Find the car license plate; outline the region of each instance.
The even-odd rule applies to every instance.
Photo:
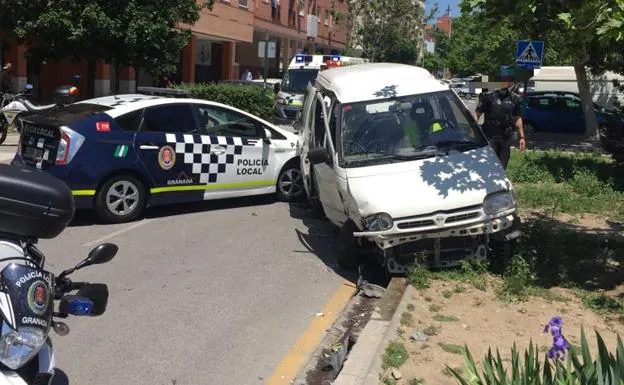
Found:
[[[36,148],[32,147],[26,147],[24,153],[24,157],[36,160],[41,160],[43,157],[43,149]]]

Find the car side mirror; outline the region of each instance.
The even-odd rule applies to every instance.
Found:
[[[271,130],[269,130],[265,128],[264,131],[265,136],[264,138],[264,142],[268,144],[272,143],[271,142],[272,135],[270,131]]]
[[[275,94],[279,93],[281,86],[280,88],[280,83],[275,83],[273,89],[273,90]]]
[[[309,161],[310,159],[311,164],[320,164],[322,163],[331,164],[331,158],[327,150],[323,147],[313,149],[309,150],[308,155]]]

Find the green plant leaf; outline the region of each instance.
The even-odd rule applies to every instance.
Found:
[[[592,364],[592,359],[591,354],[589,349],[589,345],[587,340],[586,335],[584,328],[585,327],[581,327],[581,349],[583,358],[583,362],[585,366],[593,365]]]
[[[461,385],[471,385],[470,383],[466,381],[463,377],[452,368],[451,367],[447,365],[446,367],[449,371]]]

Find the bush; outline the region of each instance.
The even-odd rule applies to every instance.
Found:
[[[263,119],[269,119],[272,115],[272,110],[274,102],[274,96],[271,89],[265,90],[261,87],[232,84],[204,83],[190,86],[181,84],[178,88],[189,90],[193,98],[202,99],[229,105],[257,116]]]
[[[521,358],[514,343],[511,356],[511,372],[505,369],[504,361],[497,350],[496,358],[490,349],[483,362],[483,371],[481,376],[470,352],[466,345],[464,353],[468,375],[464,377],[451,368],[448,368],[459,384],[518,385],[530,384],[535,385],[552,384],[589,385],[619,385],[624,384],[624,346],[619,334],[617,338],[617,346],[615,355],[608,350],[600,334],[596,332],[598,354],[595,360],[592,358],[585,333],[582,328],[580,352],[582,360],[578,356],[577,349],[569,349],[566,360],[555,358],[551,360],[545,353],[543,365],[540,359],[537,347],[531,343],[529,348],[524,354],[524,363],[521,362]]]

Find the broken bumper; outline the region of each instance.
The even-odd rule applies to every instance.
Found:
[[[385,250],[403,244],[418,241],[423,239],[474,236],[486,234],[494,235],[502,240],[511,240],[516,239],[521,235],[519,218],[515,212],[513,212],[500,217],[459,226],[443,228],[438,230],[417,231],[405,232],[397,230],[395,226],[390,230],[382,232],[358,232],[354,233],[354,237],[362,237],[375,244],[380,248]]]

